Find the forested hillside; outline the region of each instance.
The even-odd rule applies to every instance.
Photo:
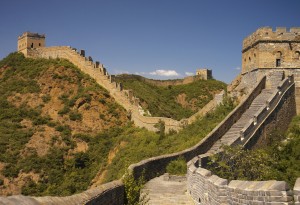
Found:
[[[189,117],[195,113],[200,109],[206,105],[209,101],[213,99],[214,95],[215,94],[226,88],[226,84],[222,82],[213,79],[207,80],[199,80],[188,84],[182,85],[156,86],[152,84],[145,82],[140,76],[134,75],[120,75],[116,76],[116,82],[122,82],[125,89],[129,89],[133,90],[134,96],[138,97],[141,101],[141,105],[145,110],[149,110],[152,116],[167,117],[178,120]]]
[[[135,127],[127,118],[126,111],[114,101],[108,92],[68,61],[60,59],[29,59],[18,53],[12,53],[0,62],[0,105],[1,109],[0,116],[0,195],[18,194],[42,196],[47,195],[65,196],[80,192],[89,188],[105,182],[120,178],[129,164],[134,163],[146,158],[163,154],[179,151],[192,146],[197,143],[211,131],[233,108],[232,102],[228,101],[221,106],[217,110],[198,120],[178,133],[173,132],[165,136],[163,130],[157,133]]]

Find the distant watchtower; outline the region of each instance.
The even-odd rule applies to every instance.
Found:
[[[202,69],[197,69],[196,72],[196,76],[200,76],[201,79],[204,80],[212,79],[212,70],[204,68]]]
[[[25,57],[27,54],[27,49],[37,48],[41,47],[45,47],[45,34],[41,34],[28,32],[26,32],[21,35],[21,36],[18,37],[18,52],[20,52],[24,53]]]

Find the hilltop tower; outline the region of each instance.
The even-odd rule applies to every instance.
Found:
[[[296,27],[292,28],[288,31],[285,27],[278,27],[274,32],[271,27],[264,27],[258,29],[258,30],[243,40],[242,57],[242,74],[251,71],[258,69],[300,69],[300,27]]]
[[[203,69],[197,69],[196,72],[196,76],[200,76],[201,79],[204,80],[212,79],[212,70],[205,68],[201,68]]]
[[[41,47],[45,47],[45,34],[41,34],[28,32],[26,32],[21,35],[21,36],[18,37],[18,52],[20,52],[24,53],[25,56],[27,56],[27,49],[32,49]]]
[[[284,27],[278,27],[273,31],[271,27],[261,27],[243,40],[242,57],[242,72],[241,70],[242,81],[245,87],[250,87],[255,84],[260,77],[267,76],[266,87],[272,87],[274,79],[282,79],[284,76],[293,75],[295,82],[295,95],[297,111],[297,114],[300,114],[300,27],[293,27],[288,30]]]

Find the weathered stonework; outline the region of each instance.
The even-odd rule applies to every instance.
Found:
[[[266,106],[259,110],[251,121],[246,125],[240,138],[233,142],[252,147],[251,142],[263,143],[264,138],[260,136],[270,132],[276,125],[284,130],[295,110],[293,107],[295,103],[294,97],[296,92],[296,104],[298,104],[297,95],[300,91],[299,81],[300,83],[299,67],[294,67],[297,63],[291,62],[298,59],[285,56],[291,55],[294,50],[297,58],[298,40],[298,29],[292,29],[287,35],[284,29],[279,29],[275,32],[266,35],[265,29],[260,29],[244,41],[243,50],[243,59],[255,56],[255,60],[243,63],[243,69],[240,84],[233,89],[248,89],[240,104],[210,133],[195,146],[177,153],[146,159],[129,167],[136,179],[143,173],[147,180],[164,173],[166,167],[169,162],[181,156],[188,160],[188,191],[194,200],[196,204],[206,204],[211,205],[218,204],[293,204],[293,198],[296,205],[300,205],[300,179],[298,179],[292,192],[285,182],[272,181],[250,182],[237,180],[229,182],[214,175],[210,171],[205,169],[208,159],[210,148],[215,145],[230,128],[243,114],[263,89],[278,87],[278,92],[274,93],[270,99],[266,99]],[[79,55],[74,48],[66,47],[52,47],[46,48],[27,49],[25,53],[30,57],[57,58],[66,58],[92,77],[101,85],[110,91],[113,97],[129,111],[131,111],[131,117],[138,126],[146,126],[150,131],[157,120],[164,120],[168,128],[181,126],[186,122],[175,122],[171,119],[157,118],[148,118],[139,114],[136,108],[136,100],[131,91],[123,91],[115,85],[103,65],[99,63],[94,64],[90,59],[85,58],[85,52],[81,51]],[[16,196],[0,198],[2,200],[9,200],[8,203],[17,204],[22,201],[31,204],[114,204],[124,204],[124,186],[122,182],[118,181],[103,185],[103,189],[99,191],[89,190],[80,194],[67,197],[32,197]],[[287,67],[274,66],[274,54],[270,54],[275,44],[282,47],[281,53],[288,52],[281,56],[280,64]],[[295,84],[289,80],[288,75],[294,75]],[[272,82],[286,78],[280,85]],[[256,138],[255,132],[263,130]],[[294,40],[289,44],[291,35]],[[261,51],[258,55],[255,51]],[[290,47],[288,51],[286,44]],[[277,72],[273,71],[275,67]]]
[[[213,79],[212,78],[212,70],[204,68],[202,69],[197,69],[196,72],[196,76],[198,76],[203,80]]]
[[[274,31],[269,27],[265,27],[257,29],[258,30],[246,38],[245,38],[243,42],[242,59],[242,73],[248,72],[258,68],[268,69],[289,68],[300,68],[300,28],[291,28],[288,32],[285,27],[276,28],[276,31]]]
[[[27,205],[80,205],[84,204],[89,205],[95,205],[99,204],[104,205],[123,205],[125,197],[124,194],[125,190],[124,189],[124,185],[121,181],[117,180],[86,191],[82,192],[82,193],[64,197],[54,197],[50,196],[42,197],[34,197],[18,195],[14,196],[6,197],[0,197],[0,205],[18,205],[22,204]]]
[[[127,111],[131,113],[131,120],[139,127],[143,127],[151,131],[157,131],[155,125],[161,121],[165,122],[165,132],[167,133],[172,130],[178,131],[182,129],[184,126],[193,122],[197,119],[198,116],[202,116],[208,112],[216,108],[219,103],[222,102],[222,98],[223,94],[217,94],[214,99],[209,102],[207,106],[200,110],[192,116],[190,118],[179,121],[170,118],[160,117],[150,117],[142,115],[140,110],[140,106],[139,99],[133,96],[132,91],[123,90],[122,85],[116,83],[113,76],[109,75],[106,68],[103,65],[96,61],[95,63],[91,61],[91,59],[85,57],[85,51],[81,49],[79,54],[76,49],[72,48],[68,46],[57,46],[55,47],[42,47],[30,49],[26,49],[26,57],[35,58],[63,58],[68,60],[78,67],[80,70],[96,80],[98,84],[108,90],[118,103],[124,107]]]
[[[296,205],[300,204],[300,178],[298,178],[293,190],[291,190],[287,183],[283,181],[269,180],[271,181],[249,181],[235,180],[229,181],[226,179],[221,178],[215,175],[208,170],[202,167],[201,162],[207,160],[208,155],[201,155],[194,158],[188,163],[187,177],[188,183],[188,191],[196,204],[207,205],[220,205],[233,204],[237,205],[252,204],[272,204],[293,205],[293,199]]]
[[[20,36],[18,38],[18,51],[21,52],[26,56],[27,56],[27,50],[31,48],[34,48],[45,47],[45,35],[43,34],[33,33],[29,32],[25,32]]]

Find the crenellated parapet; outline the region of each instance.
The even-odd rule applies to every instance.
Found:
[[[262,27],[255,31],[255,32],[244,39],[243,42],[242,52],[244,52],[248,49],[253,46],[257,43],[264,41],[269,42],[279,42],[277,43],[284,42],[291,42],[295,41],[296,42],[300,42],[300,27],[293,27],[288,30],[286,27],[277,27],[275,31],[270,27]]]
[[[242,55],[242,74],[258,69],[291,69],[300,68],[300,27],[295,27],[288,30],[284,27],[279,27],[274,31],[269,27],[260,28],[252,34],[245,38],[243,42]]]
[[[129,90],[124,90],[121,83],[116,82],[114,75],[110,75],[104,65],[97,61],[93,61],[92,57],[88,56],[87,58],[85,50],[79,50],[75,48],[68,46],[55,46],[53,47],[46,47],[32,48],[26,49],[26,57],[37,58],[43,58],[50,59],[61,58],[66,59],[75,65],[83,72],[88,75],[92,78],[100,85],[109,91],[113,98],[128,111],[128,117],[134,122],[136,126],[145,128],[151,131],[157,131],[156,124],[162,121],[165,123],[165,132],[169,133],[168,132],[172,130],[178,131],[188,124],[194,122],[197,118],[197,116],[203,116],[208,112],[216,108],[216,107],[222,100],[224,94],[217,94],[214,99],[209,102],[208,105],[189,118],[178,121],[170,118],[162,117],[154,117],[144,116],[145,111],[141,108],[139,98],[135,97],[133,91]]]

